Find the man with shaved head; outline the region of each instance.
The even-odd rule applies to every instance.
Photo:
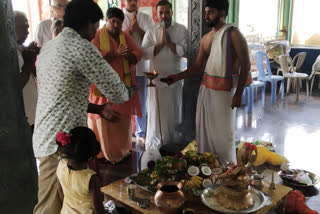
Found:
[[[68,0],[53,0],[52,3],[52,5],[50,7],[52,15],[52,18],[50,19],[43,20],[38,26],[35,33],[35,40],[37,43],[38,47],[42,47],[45,43],[52,39],[51,26],[54,20],[58,19],[62,20],[65,12],[65,8],[68,2]]]

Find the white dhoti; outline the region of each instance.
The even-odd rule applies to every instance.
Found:
[[[142,44],[142,49],[144,54],[144,58],[151,60],[150,67],[151,72],[155,71],[158,73],[158,77],[153,82],[157,88],[148,88],[147,103],[147,123],[146,146],[146,150],[158,150],[161,146],[161,142],[159,120],[161,121],[161,127],[163,144],[167,144],[177,142],[179,141],[179,132],[177,129],[181,121],[182,93],[182,83],[181,81],[169,86],[165,83],[161,82],[160,79],[178,73],[182,71],[181,62],[182,57],[186,55],[187,51],[187,39],[188,31],[183,25],[173,22],[169,28],[166,28],[166,31],[169,35],[172,43],[174,43],[176,47],[176,51],[172,51],[167,45],[162,48],[158,54],[154,55],[155,46],[159,43],[162,31],[162,27],[158,24],[146,32]],[[158,111],[157,96],[156,91],[158,91],[160,110],[160,117],[159,119]]]
[[[221,164],[225,165],[226,161],[232,161],[236,164],[236,151],[234,139],[235,117],[236,109],[231,108],[232,99],[235,91],[235,88],[230,91],[223,91],[213,90],[206,87],[202,85],[199,91],[197,106],[196,121],[196,139],[200,153],[206,152],[210,152],[217,155],[219,160]]]
[[[159,121],[161,121],[161,127],[163,144],[173,143],[179,141],[179,132],[176,130],[181,122],[182,94],[182,86],[181,82],[168,87],[160,87],[156,88],[150,87],[148,89],[147,104],[148,114],[147,125],[146,146],[146,150],[154,148],[160,149],[161,144],[160,130]],[[158,90],[159,103],[160,107],[160,120],[159,120],[157,100],[157,90]]]

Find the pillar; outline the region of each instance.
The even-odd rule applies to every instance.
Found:
[[[198,93],[200,86],[202,78],[203,72],[202,72],[190,78],[184,80],[183,95],[182,125],[182,130],[184,138],[185,143],[192,141],[195,137],[195,126],[196,108]],[[206,4],[206,0],[201,1],[197,0],[189,0],[189,8],[188,15],[189,13],[188,28],[189,37],[188,46],[188,68],[194,63],[197,56],[202,36],[210,30],[206,25],[204,18],[205,11],[204,10],[204,5]]]
[[[293,1],[289,0],[279,0],[279,13],[278,26],[277,28],[279,37],[280,36],[284,36],[287,40],[291,41],[292,22],[293,6]]]
[[[27,122],[24,111],[22,92],[19,80],[19,71],[18,60],[16,50],[16,44],[14,22],[11,0],[0,0],[0,28],[0,67],[1,71],[0,86],[0,139],[0,205],[1,213],[19,214],[24,213],[32,213],[32,211],[37,199],[37,170],[32,147],[31,130]]]

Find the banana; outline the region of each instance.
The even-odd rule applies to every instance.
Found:
[[[202,181],[204,179],[202,177],[198,176],[195,176],[191,177],[191,180],[198,180]]]
[[[191,181],[186,182],[190,185],[187,185],[191,188],[193,188],[197,185],[193,182]]]
[[[200,181],[190,181],[195,185],[201,185],[202,182]]]
[[[197,184],[201,185],[203,179],[190,179],[191,181]]]
[[[192,187],[193,189],[193,183],[192,183],[189,181],[187,181],[185,185],[186,187],[191,189]]]
[[[202,182],[195,182],[196,186],[201,186]]]
[[[190,182],[192,183],[194,188],[200,188],[201,186],[201,182],[193,181]]]
[[[183,180],[180,180],[180,183],[184,184],[185,187],[189,189],[193,189],[194,188],[198,189],[201,188],[203,178],[199,176],[194,176],[192,177],[188,180],[187,181]]]

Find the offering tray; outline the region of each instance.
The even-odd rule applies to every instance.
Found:
[[[138,176],[138,173],[134,173],[136,174],[133,174],[129,176],[124,179],[125,183],[133,183],[138,187],[141,189],[151,193],[154,194],[156,193],[156,189],[155,191],[151,191],[148,187],[149,186],[144,186],[140,185],[136,182],[135,181],[135,180],[130,177],[133,177]]]
[[[285,184],[287,184],[291,186],[300,187],[308,187],[316,185],[320,182],[320,177],[313,173],[305,170],[296,169],[292,169],[289,171],[293,174],[287,173],[286,173],[282,171],[279,172],[279,175]],[[299,173],[297,172],[304,172],[305,174],[309,176],[312,181],[312,184],[306,184],[300,183],[294,180],[293,177],[295,173]]]
[[[223,213],[240,214],[247,213],[251,213],[256,211],[265,206],[266,202],[266,198],[262,192],[250,187],[249,190],[253,198],[254,204],[250,207],[246,209],[240,210],[236,210],[228,209],[222,206],[217,202],[215,197],[213,196],[217,193],[218,189],[218,186],[213,187],[215,188],[210,187],[210,188],[205,189],[201,195],[201,200],[203,204],[204,204],[211,209]]]

